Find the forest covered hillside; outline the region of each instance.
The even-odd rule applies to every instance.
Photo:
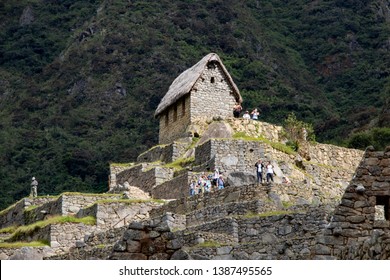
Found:
[[[244,1],[222,0],[172,0],[148,1],[126,0],[87,0],[83,1],[61,0],[1,0],[0,5],[0,184],[0,209],[29,194],[31,177],[35,176],[39,181],[39,195],[58,194],[64,191],[102,192],[107,190],[108,162],[133,162],[138,154],[156,144],[158,140],[158,125],[153,116],[155,109],[171,83],[180,73],[190,67],[208,53],[215,52],[220,56],[241,92],[244,100],[243,108],[257,108],[261,109],[261,120],[281,125],[290,112],[294,112],[298,119],[313,125],[318,141],[363,148],[369,143],[383,147],[390,144],[390,0],[359,1],[345,0],[288,1],[278,0],[252,0]]]

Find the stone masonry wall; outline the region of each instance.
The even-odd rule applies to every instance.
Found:
[[[141,163],[144,162],[154,162],[159,161],[163,162],[168,163],[172,162],[179,158],[183,155],[190,143],[180,142],[176,141],[168,145],[160,145],[156,146],[149,150],[141,154],[137,157],[137,162]]]
[[[226,118],[225,121],[230,124],[233,129],[235,133],[243,133],[247,136],[254,137],[262,137],[270,141],[275,142],[281,142],[281,137],[280,135],[283,129],[281,126],[279,126],[257,120],[248,120],[240,118]]]
[[[236,100],[233,94],[233,89],[229,84],[219,64],[214,64],[212,63],[207,66],[202,75],[195,84],[191,93],[191,122],[197,119],[206,119],[212,117],[220,117],[224,118],[232,116],[233,107],[236,102]]]
[[[99,229],[106,229],[122,227],[129,224],[129,222],[133,221],[137,221],[144,220],[149,218],[149,211],[160,206],[162,204],[150,201],[150,202],[130,202],[107,202],[95,204],[90,207],[83,210],[79,212],[78,217],[92,216],[96,218],[96,222]]]
[[[220,232],[226,232],[235,237],[236,241],[232,243],[223,243],[216,248],[200,248],[190,249],[189,254],[194,257],[196,256],[208,259],[247,260],[263,260],[290,259],[296,260],[305,259],[312,259],[316,245],[316,238],[328,222],[330,211],[324,207],[316,207],[311,209],[308,207],[304,212],[302,208],[297,212],[282,214],[264,213],[263,216],[238,219],[230,219],[230,221],[221,220],[204,225],[203,228],[197,227],[197,230]]]
[[[250,141],[231,139],[211,139],[195,149],[195,165],[199,165],[203,163],[209,163],[210,170],[212,170],[216,167],[225,174],[225,178],[230,172],[249,172],[255,174],[254,164],[256,163],[259,158],[263,158],[265,153],[265,145],[259,141]]]
[[[186,137],[186,130],[190,122],[190,97],[187,95],[179,100],[174,104],[167,109],[163,114],[159,116],[159,144],[167,144],[172,142],[177,139],[181,138]]]
[[[130,186],[136,186],[142,190],[146,192],[150,192],[155,186],[173,178],[173,170],[169,168],[158,167],[147,169],[149,165],[145,164],[139,164],[116,175],[116,180],[118,185],[124,185],[126,181]]]
[[[148,221],[131,223],[121,239],[115,244],[113,252],[109,259],[120,260],[148,260],[166,260],[171,259],[175,252],[179,250],[182,244],[175,234],[172,232],[180,229],[184,229],[185,225],[185,217],[183,216],[170,213],[167,213],[160,217],[156,217]]]
[[[390,147],[387,147],[385,151],[380,152],[374,151],[371,147],[366,150],[364,157],[356,171],[355,176],[346,190],[332,218],[332,222],[324,229],[323,234],[317,241],[321,250],[317,250],[316,255],[317,259],[368,258],[390,258],[390,241],[389,237],[390,225]],[[380,220],[376,215],[376,207],[381,204],[384,209],[384,219]],[[381,245],[376,245],[380,235],[383,242]]]
[[[160,199],[178,199],[189,196],[189,185],[192,180],[197,180],[201,173],[197,172],[185,171],[184,173],[179,175],[175,177],[171,180],[156,186],[152,191],[152,197]]]
[[[217,206],[228,203],[248,201],[255,200],[266,200],[268,197],[263,188],[253,186],[239,187],[230,187],[220,190],[214,192],[206,193],[199,195],[183,197],[183,198],[169,202],[168,204],[164,205],[157,209],[151,211],[151,217],[159,216],[166,212],[171,212],[179,214],[183,214],[190,213],[198,209],[214,206]]]
[[[12,206],[0,212],[0,228],[5,228],[14,225],[14,226],[25,225],[26,223],[26,219],[25,212],[26,210],[34,208],[34,206],[39,206],[54,200],[58,198],[51,197],[39,197],[35,198],[23,198]]]

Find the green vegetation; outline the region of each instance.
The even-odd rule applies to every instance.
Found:
[[[7,243],[9,242],[0,243],[0,248],[4,248],[9,249],[25,247],[39,247],[48,246],[50,245],[48,241],[46,240],[38,240],[40,241],[26,242],[17,242]]]
[[[17,227],[15,226],[11,226],[9,227],[0,229],[0,233],[2,234],[7,233],[11,233],[15,232],[15,231]]]
[[[205,248],[219,248],[225,246],[226,246],[226,244],[222,244],[218,242],[214,241],[206,241],[202,243],[196,245],[196,247]]]
[[[233,138],[238,139],[240,139],[248,141],[258,141],[263,142],[269,145],[275,149],[282,152],[287,154],[292,155],[296,154],[296,151],[291,148],[291,147],[286,145],[282,143],[276,142],[271,141],[263,137],[256,137],[248,136],[244,133],[246,132],[238,132],[233,135]]]
[[[299,120],[297,118],[294,112],[290,112],[284,122],[285,136],[288,140],[286,144],[288,146],[294,151],[298,151],[300,141],[305,140],[313,142],[315,141],[315,136],[314,131],[312,125]]]
[[[347,141],[350,148],[364,149],[369,146],[373,146],[376,150],[384,150],[386,146],[388,146],[390,142],[390,128],[376,128],[363,132],[359,132],[352,135]]]
[[[163,167],[169,168],[173,168],[175,171],[179,171],[183,169],[187,166],[191,165],[195,160],[195,158],[193,157],[190,157],[186,158],[180,158],[176,160],[175,161],[164,165]]]
[[[346,142],[352,130],[389,126],[385,104],[390,88],[390,55],[388,43],[390,28],[376,1],[312,1],[250,0],[246,1],[218,0],[157,1],[97,0],[73,1],[3,0],[0,4],[0,144],[0,210],[29,194],[31,177],[38,177],[38,195],[57,195],[65,191],[100,193],[106,191],[110,162],[133,162],[140,153],[158,143],[158,122],[153,116],[155,109],[171,83],[179,74],[210,52],[218,53],[240,90],[244,100],[243,108],[260,108],[262,121],[279,124],[292,112],[303,122],[312,124],[318,141],[338,144]],[[382,138],[380,146],[389,144],[387,138]],[[364,139],[356,142],[362,148]],[[351,146],[357,141],[351,139]]]
[[[28,225],[17,227],[13,232],[10,238],[10,240],[17,240],[19,236],[27,236],[32,234],[38,230],[47,226],[51,224],[74,223],[82,223],[88,225],[95,225],[96,223],[96,218],[89,216],[90,217],[78,218],[71,216],[56,216],[45,220],[36,222],[36,223]]]

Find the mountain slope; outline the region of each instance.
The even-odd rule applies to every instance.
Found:
[[[230,0],[164,1],[91,0],[87,1],[29,0],[17,1],[6,0],[0,3],[0,16],[5,19],[0,25],[0,144],[0,209],[29,193],[29,179],[35,175],[40,182],[39,194],[55,194],[65,191],[104,191],[107,187],[108,161],[132,161],[141,152],[157,143],[158,125],[152,114],[172,81],[182,72],[210,52],[218,53],[241,91],[245,108],[260,108],[262,120],[281,124],[289,112],[294,111],[299,119],[313,123],[319,141],[342,142],[354,130],[387,117],[378,117],[389,93],[389,1],[259,1],[253,0],[242,3]]]

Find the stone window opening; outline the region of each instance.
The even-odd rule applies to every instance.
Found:
[[[184,101],[186,101],[184,97],[182,100],[182,116],[185,116],[186,111],[185,104],[186,102]]]
[[[385,220],[389,221],[390,219],[390,196],[378,196],[376,197],[375,216],[375,220]]]
[[[165,126],[168,126],[169,124],[169,111],[167,111],[165,115]]]
[[[215,83],[215,77],[211,77],[210,81],[212,84]]]
[[[207,64],[207,68],[210,69],[215,69],[216,67],[216,63],[212,62],[211,62]]]
[[[173,114],[173,121],[175,122],[177,119],[177,106],[175,103]]]

